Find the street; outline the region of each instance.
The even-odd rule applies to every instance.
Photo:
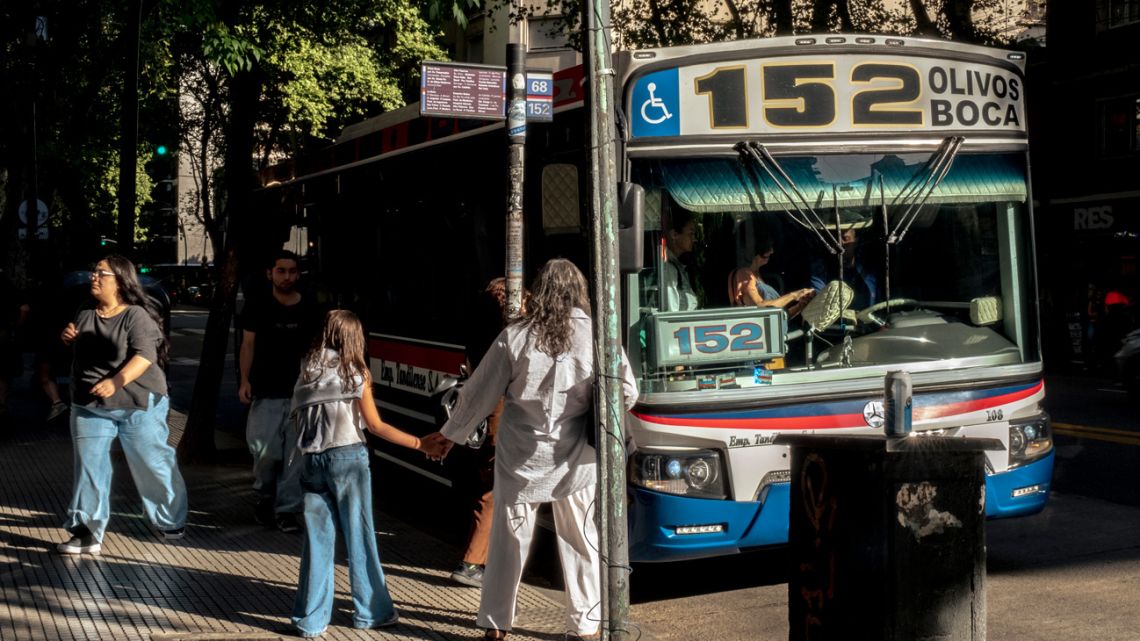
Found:
[[[1140,629],[1140,500],[1135,490],[1140,484],[1140,467],[1134,463],[1140,438],[1136,407],[1113,380],[1059,377],[1047,379],[1047,407],[1058,426],[1054,492],[1045,511],[1032,517],[988,522],[988,638],[997,641],[1040,641],[1064,639],[1135,640]],[[703,637],[726,640],[778,640],[787,638],[786,555],[781,548],[691,562],[635,566],[632,578],[632,621],[652,638],[664,640]],[[187,407],[206,317],[205,310],[184,307],[175,310],[171,376],[174,406]],[[381,496],[383,508],[445,540],[456,541],[463,535],[454,531],[455,521],[423,507],[424,501]],[[222,418],[240,416],[231,360],[227,360],[227,372],[219,400]],[[529,581],[542,589],[560,588],[558,569],[550,567],[552,560],[535,559]],[[385,467],[382,473],[424,486],[423,493],[438,498],[441,490]],[[240,430],[240,425],[221,425],[228,431]]]
[[[1057,453],[1053,494],[1045,511],[1032,517],[989,522],[987,529],[988,563],[988,638],[992,641],[1053,641],[1061,639],[1134,640],[1140,637],[1140,543],[1140,466],[1135,465],[1140,449],[1140,425],[1137,408],[1114,381],[1077,378],[1051,378],[1047,380],[1047,408],[1060,427],[1056,439]],[[706,637],[733,641],[787,639],[786,556],[777,550],[687,563],[637,567],[632,579],[633,619],[656,639],[692,639],[692,629],[676,625],[678,621],[700,621]]]

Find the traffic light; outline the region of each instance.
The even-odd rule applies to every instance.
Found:
[[[167,155],[169,151],[166,145],[160,144],[155,149],[156,155],[161,157]]]
[[[151,192],[154,211],[169,213],[176,211],[177,187],[177,179],[169,176],[156,182]]]

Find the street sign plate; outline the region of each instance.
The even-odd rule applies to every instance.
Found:
[[[489,120],[502,120],[506,118],[506,68],[496,66],[430,62],[424,62],[422,66],[420,110],[421,115]]]
[[[46,222],[49,216],[49,210],[47,205],[44,201],[37,199],[36,204],[37,213],[36,222],[37,226],[42,225]],[[28,218],[27,214],[29,201],[23,200],[18,204],[17,214],[22,225],[28,225]]]
[[[545,71],[527,71],[527,94],[526,120],[532,122],[551,122],[553,118],[553,98],[554,90],[553,73]]]

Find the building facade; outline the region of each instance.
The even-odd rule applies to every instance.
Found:
[[[1106,373],[1123,332],[1136,326],[1137,254],[1140,247],[1140,45],[1140,0],[1093,0],[1050,4],[1047,19],[1047,49],[1040,51],[1045,63],[1036,67],[1037,76],[1029,95],[1033,112],[1033,179],[1038,203],[1039,265],[1042,287],[1042,320],[1047,363],[1053,368]]]

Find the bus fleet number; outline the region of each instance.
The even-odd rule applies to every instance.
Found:
[[[681,355],[692,355],[694,347],[700,354],[716,354],[724,351],[743,352],[765,348],[763,341],[763,329],[759,324],[751,322],[737,323],[730,328],[723,324],[702,326],[682,327],[673,333]]]
[[[837,111],[837,96],[833,83],[836,76],[835,63],[764,65],[761,70],[763,108],[761,112],[766,123],[773,127],[825,127],[835,122]],[[923,112],[916,103],[922,94],[921,76],[916,68],[908,65],[885,63],[861,63],[851,69],[850,84],[855,89],[851,96],[853,126],[896,126],[923,125]],[[707,95],[712,129],[747,128],[748,99],[745,67],[738,65],[718,68],[694,81],[697,95]]]

